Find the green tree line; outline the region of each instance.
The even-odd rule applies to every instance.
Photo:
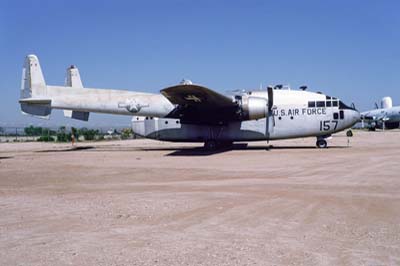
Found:
[[[46,128],[30,126],[25,128],[24,127],[24,131],[27,136],[39,136],[38,141],[49,141],[68,142],[72,140],[73,135],[77,141],[81,135],[85,140],[91,140],[100,139],[104,138],[100,131],[96,129],[80,128],[79,129],[72,127],[70,132],[65,126],[60,127],[57,131]]]

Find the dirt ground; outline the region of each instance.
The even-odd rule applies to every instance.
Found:
[[[252,143],[247,147],[237,144],[233,150],[208,153],[198,149],[199,145],[137,140],[91,143],[78,143],[78,148],[73,150],[69,144],[22,143],[0,143],[0,265],[400,265],[400,131],[372,132],[356,132],[350,143],[343,133],[330,140],[330,149],[314,149],[315,139],[302,139],[272,142],[273,148],[265,142]]]

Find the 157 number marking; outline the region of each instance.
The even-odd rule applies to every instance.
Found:
[[[320,121],[320,131],[328,131],[332,129],[333,127],[333,130],[336,130],[338,125],[338,121],[332,120],[333,121],[327,120],[323,121]]]

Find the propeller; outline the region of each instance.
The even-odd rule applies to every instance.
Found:
[[[274,101],[273,96],[273,90],[275,90],[271,87],[269,87],[267,88],[268,96],[268,104],[267,108],[266,127],[266,136],[268,141],[270,137],[270,123],[272,122],[274,127],[275,125],[275,121],[272,108],[273,108]],[[272,118],[272,121],[271,120]]]

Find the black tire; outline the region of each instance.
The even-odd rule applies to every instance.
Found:
[[[327,148],[328,144],[327,146],[327,141],[323,139],[319,139],[321,140],[317,140],[316,145],[317,147],[322,149],[323,148]]]
[[[217,148],[217,142],[213,140],[207,140],[204,144],[204,148],[207,150],[216,150]]]
[[[224,141],[222,142],[218,142],[217,145],[218,147],[225,148],[229,148],[233,146],[233,142],[229,141]]]
[[[353,133],[352,130],[348,130],[346,133],[346,136],[349,137],[353,137]]]

